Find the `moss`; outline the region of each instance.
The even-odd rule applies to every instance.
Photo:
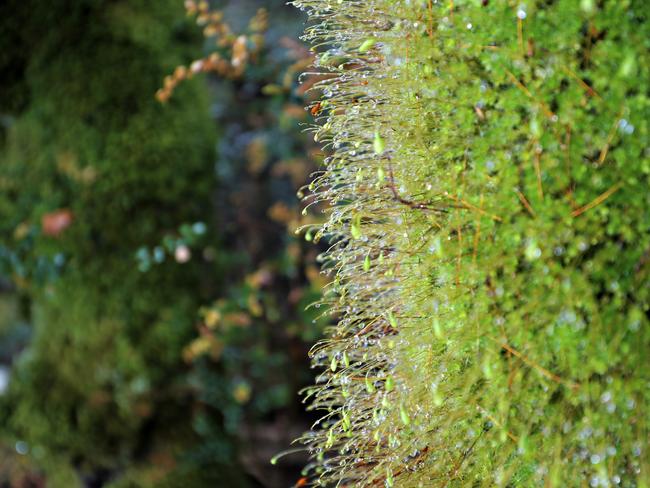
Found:
[[[310,477],[316,485],[353,484],[357,486],[647,486],[650,479],[647,448],[650,369],[645,358],[650,344],[648,253],[650,249],[648,129],[649,109],[648,35],[650,28],[643,2],[398,2],[378,0],[370,2],[295,2],[310,11],[314,23],[305,36],[320,49],[319,64],[336,75],[321,84],[328,112],[315,137],[332,150],[325,173],[312,183],[313,197],[331,202],[329,221],[314,236],[334,241],[324,260],[336,271],[328,303],[337,324],[314,354],[314,364],[325,369],[309,393],[313,408],[327,412],[319,427],[302,438],[316,460]]]
[[[1,104],[9,116],[0,157],[2,258],[9,256],[7,270],[32,301],[33,339],[14,366],[9,390],[1,403],[3,438],[25,440],[36,463],[47,471],[51,486],[70,486],[75,472],[79,483],[98,486],[116,477],[128,465],[132,471],[152,463],[150,456],[161,455],[184,473],[202,468],[180,459],[197,439],[188,410],[193,401],[184,373],[181,350],[194,334],[194,316],[201,300],[199,275],[209,265],[197,259],[183,266],[167,262],[144,274],[137,270],[136,251],[142,246],[154,246],[185,222],[211,221],[211,182],[205,175],[212,173],[214,137],[205,88],[198,79],[185,84],[164,108],[153,98],[161,79],[178,64],[189,61],[200,38],[183,20],[183,5],[173,0],[154,3],[134,0],[62,2],[8,2],[1,7],[3,52],[0,64],[11,67],[13,75],[3,79],[3,87],[24,97],[20,103]],[[72,224],[55,235],[47,234],[40,219],[63,208],[72,215]],[[231,463],[228,437],[223,436],[224,455],[204,465]],[[41,273],[39,267],[45,257],[58,264],[54,273]],[[237,465],[231,464],[226,477],[237,479]],[[9,29],[10,20],[22,22],[20,29]],[[165,469],[154,478],[162,483]]]

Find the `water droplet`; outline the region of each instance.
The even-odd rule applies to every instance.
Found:
[[[207,228],[206,224],[202,222],[197,222],[192,225],[192,231],[197,235],[202,235],[206,232]]]
[[[23,441],[17,441],[15,444],[15,449],[17,453],[21,455],[25,455],[28,453],[29,447],[27,443]]]

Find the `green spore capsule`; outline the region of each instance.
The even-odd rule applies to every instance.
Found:
[[[483,364],[483,373],[486,379],[491,379],[493,376],[493,372],[492,367],[489,361],[485,360]]]
[[[368,51],[376,44],[376,40],[373,38],[367,38],[359,47],[359,52],[364,53]]]
[[[336,357],[332,357],[330,364],[330,370],[333,372],[335,372],[337,368],[338,364]]]
[[[351,425],[350,415],[348,411],[344,410],[342,413],[342,420],[341,418],[342,424],[342,428],[344,431],[348,431],[350,429]]]
[[[332,428],[330,428],[328,432],[327,440],[325,446],[327,447],[325,448],[330,448],[333,446],[335,438],[334,433]]]
[[[360,239],[362,235],[361,230],[361,217],[360,215],[356,215],[352,220],[350,230],[351,234],[354,239]]]
[[[366,255],[366,256],[363,263],[363,270],[367,272],[368,271],[370,270],[370,266],[371,264],[369,255]]]
[[[369,394],[373,394],[376,390],[374,385],[373,383],[367,375],[366,374],[365,380],[365,384],[366,390]]]
[[[433,323],[433,330],[436,337],[436,338],[441,339],[443,336],[443,332],[442,327],[438,318],[434,316]]]
[[[435,391],[432,396],[433,398],[433,402],[436,407],[441,407],[444,401],[444,400],[442,396],[439,392]]]
[[[411,421],[408,413],[404,405],[400,405],[400,418],[401,420],[404,425],[409,425]]]
[[[373,148],[375,153],[379,155],[383,153],[385,149],[385,144],[383,139],[380,135],[379,132],[375,132],[373,143]]]

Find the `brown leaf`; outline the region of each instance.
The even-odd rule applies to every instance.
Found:
[[[57,237],[67,228],[73,223],[73,213],[68,209],[60,209],[43,215],[41,220],[42,230],[45,235],[53,237]]]

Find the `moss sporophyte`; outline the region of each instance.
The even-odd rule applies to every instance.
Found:
[[[312,128],[329,155],[323,172],[310,185],[305,200],[329,202],[327,223],[313,231],[313,240],[326,239],[331,245],[321,258],[334,279],[323,300],[333,324],[326,338],[313,348],[313,363],[321,372],[306,395],[311,408],[325,414],[301,439],[314,459],[305,469],[303,482],[314,486],[403,487],[490,486],[647,487],[650,480],[648,445],[650,382],[650,259],[649,60],[649,10],[645,1],[557,1],[298,0],[294,4],[308,11],[311,19],[304,36],[317,53],[322,98],[315,111],[323,124]]]

